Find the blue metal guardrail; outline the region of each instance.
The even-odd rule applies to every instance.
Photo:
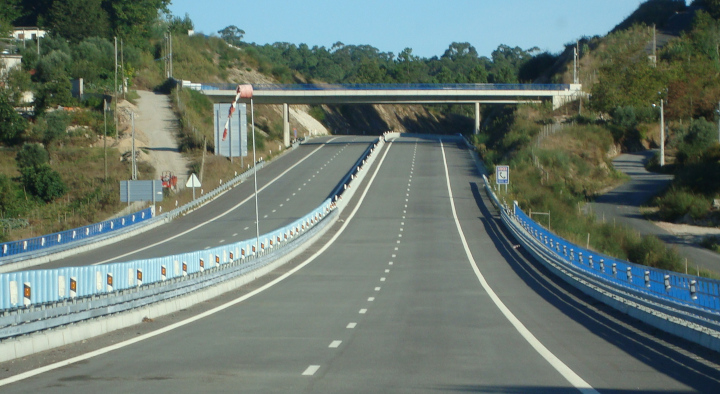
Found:
[[[254,91],[272,91],[325,90],[536,90],[559,91],[569,90],[571,85],[565,84],[437,84],[420,83],[416,84],[262,84],[252,85]],[[224,84],[204,83],[200,85],[202,90],[236,90],[238,84]]]
[[[78,228],[32,238],[17,241],[13,241],[0,244],[0,257],[14,256],[24,253],[35,252],[61,245],[66,245],[93,237],[98,235],[105,234],[125,228],[148,220],[153,217],[153,208],[147,208],[145,209],[122,217],[101,222]]]
[[[189,275],[231,262],[265,254],[297,237],[315,225],[334,208],[334,203],[328,198],[320,206],[303,217],[284,227],[262,235],[256,248],[256,238],[246,240],[205,250],[149,259],[93,266],[73,267],[45,270],[35,270],[0,274],[0,310],[52,303],[65,300],[109,293]]]
[[[531,219],[516,204],[512,210],[503,208],[500,202],[490,188],[489,183],[485,177],[485,186],[494,204],[502,209],[508,220],[514,220],[544,247],[546,252],[565,264],[570,265],[615,287],[629,289],[656,299],[660,299],[674,303],[715,313],[720,313],[720,281],[645,266],[614,258],[576,245],[552,233]]]

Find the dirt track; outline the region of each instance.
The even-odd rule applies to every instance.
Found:
[[[145,137],[150,162],[156,170],[154,179],[159,179],[162,171],[172,171],[178,178],[178,187],[183,187],[187,178],[188,167],[189,163],[179,151],[176,138],[177,128],[177,119],[170,107],[169,96],[148,91],[138,91],[140,98],[137,104],[138,109],[135,121],[136,130],[139,129]]]

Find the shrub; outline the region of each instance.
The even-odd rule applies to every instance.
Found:
[[[46,163],[38,167],[28,167],[21,169],[21,175],[22,182],[27,191],[46,202],[49,202],[65,194],[67,190],[67,187],[58,173],[50,168]]]
[[[710,207],[710,203],[702,196],[698,196],[682,189],[672,188],[663,196],[657,199],[656,203],[659,208],[658,214],[662,220],[671,221],[677,220],[689,213],[693,219],[700,219],[707,213]]]
[[[22,169],[32,167],[39,167],[49,162],[49,154],[42,145],[35,143],[26,143],[18,153],[17,152],[16,160],[18,168]]]

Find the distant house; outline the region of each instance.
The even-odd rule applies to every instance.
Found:
[[[30,40],[30,39],[34,40],[38,38],[44,38],[47,33],[48,32],[37,27],[15,27],[12,33],[12,37],[18,40]]]

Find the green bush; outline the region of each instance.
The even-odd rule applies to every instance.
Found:
[[[706,215],[710,207],[709,201],[703,197],[681,189],[672,188],[664,195],[656,199],[656,204],[659,209],[658,213],[661,219],[667,221],[674,221],[688,214],[694,219],[699,219]]]
[[[44,201],[49,202],[63,195],[67,192],[67,187],[58,173],[45,164],[38,167],[28,167],[21,169],[21,180],[27,191]]]
[[[49,162],[49,157],[48,153],[42,145],[35,143],[26,143],[17,154],[16,161],[19,169],[21,169],[32,167],[39,167]]]
[[[47,123],[47,127],[44,131],[43,136],[43,141],[46,145],[54,141],[63,140],[67,135],[67,130],[70,120],[70,116],[63,111],[54,111],[43,116]]]

